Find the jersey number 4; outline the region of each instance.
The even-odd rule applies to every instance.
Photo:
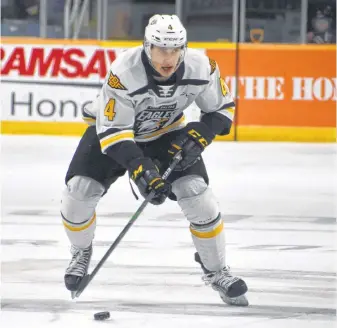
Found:
[[[115,105],[115,101],[114,99],[110,99],[105,107],[104,111],[104,115],[108,118],[109,121],[113,121],[114,117],[115,117],[116,113],[114,109]]]
[[[220,77],[220,83],[221,89],[223,96],[227,96],[226,95],[228,91],[227,87],[223,79],[223,78]]]

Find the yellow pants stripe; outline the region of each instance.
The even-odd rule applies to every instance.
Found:
[[[64,225],[68,230],[76,232],[85,230],[86,229],[95,222],[96,218],[96,213],[95,213],[88,223],[85,224],[85,225],[78,227],[73,226],[68,224],[68,223],[63,220],[63,223]]]
[[[223,225],[223,220],[220,225],[215,228],[214,230],[205,232],[198,231],[194,230],[191,226],[190,229],[191,233],[195,236],[199,238],[205,239],[210,238],[212,238],[216,236],[222,232],[224,224]]]

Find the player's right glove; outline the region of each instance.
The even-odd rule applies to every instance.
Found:
[[[150,158],[138,158],[133,160],[129,164],[129,173],[132,180],[134,181],[143,197],[146,198],[153,189],[155,193],[154,196],[149,202],[155,205],[159,205],[163,203],[171,191],[171,185],[166,181],[162,179],[157,168],[153,162]]]

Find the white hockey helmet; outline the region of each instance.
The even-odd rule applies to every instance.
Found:
[[[144,46],[145,52],[151,64],[151,47],[152,45],[160,47],[175,48],[181,48],[182,50],[180,58],[177,67],[180,65],[184,58],[186,50],[187,44],[187,35],[186,30],[177,15],[160,15],[158,14],[151,17],[148,24],[145,29]]]

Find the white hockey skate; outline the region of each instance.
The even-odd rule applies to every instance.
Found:
[[[92,254],[92,245],[85,249],[81,249],[72,245],[71,250],[72,258],[66,271],[64,278],[66,288],[71,291],[77,291],[80,283],[83,278],[87,274]]]
[[[199,263],[204,271],[204,275],[202,278],[206,285],[210,285],[214,290],[218,291],[221,298],[226,304],[237,306],[248,306],[249,302],[244,294],[246,293],[248,289],[246,283],[240,278],[232,276],[230,272],[229,267],[226,267],[221,270],[217,272],[212,272],[206,269],[201,261],[199,254],[195,252],[195,261]]]

